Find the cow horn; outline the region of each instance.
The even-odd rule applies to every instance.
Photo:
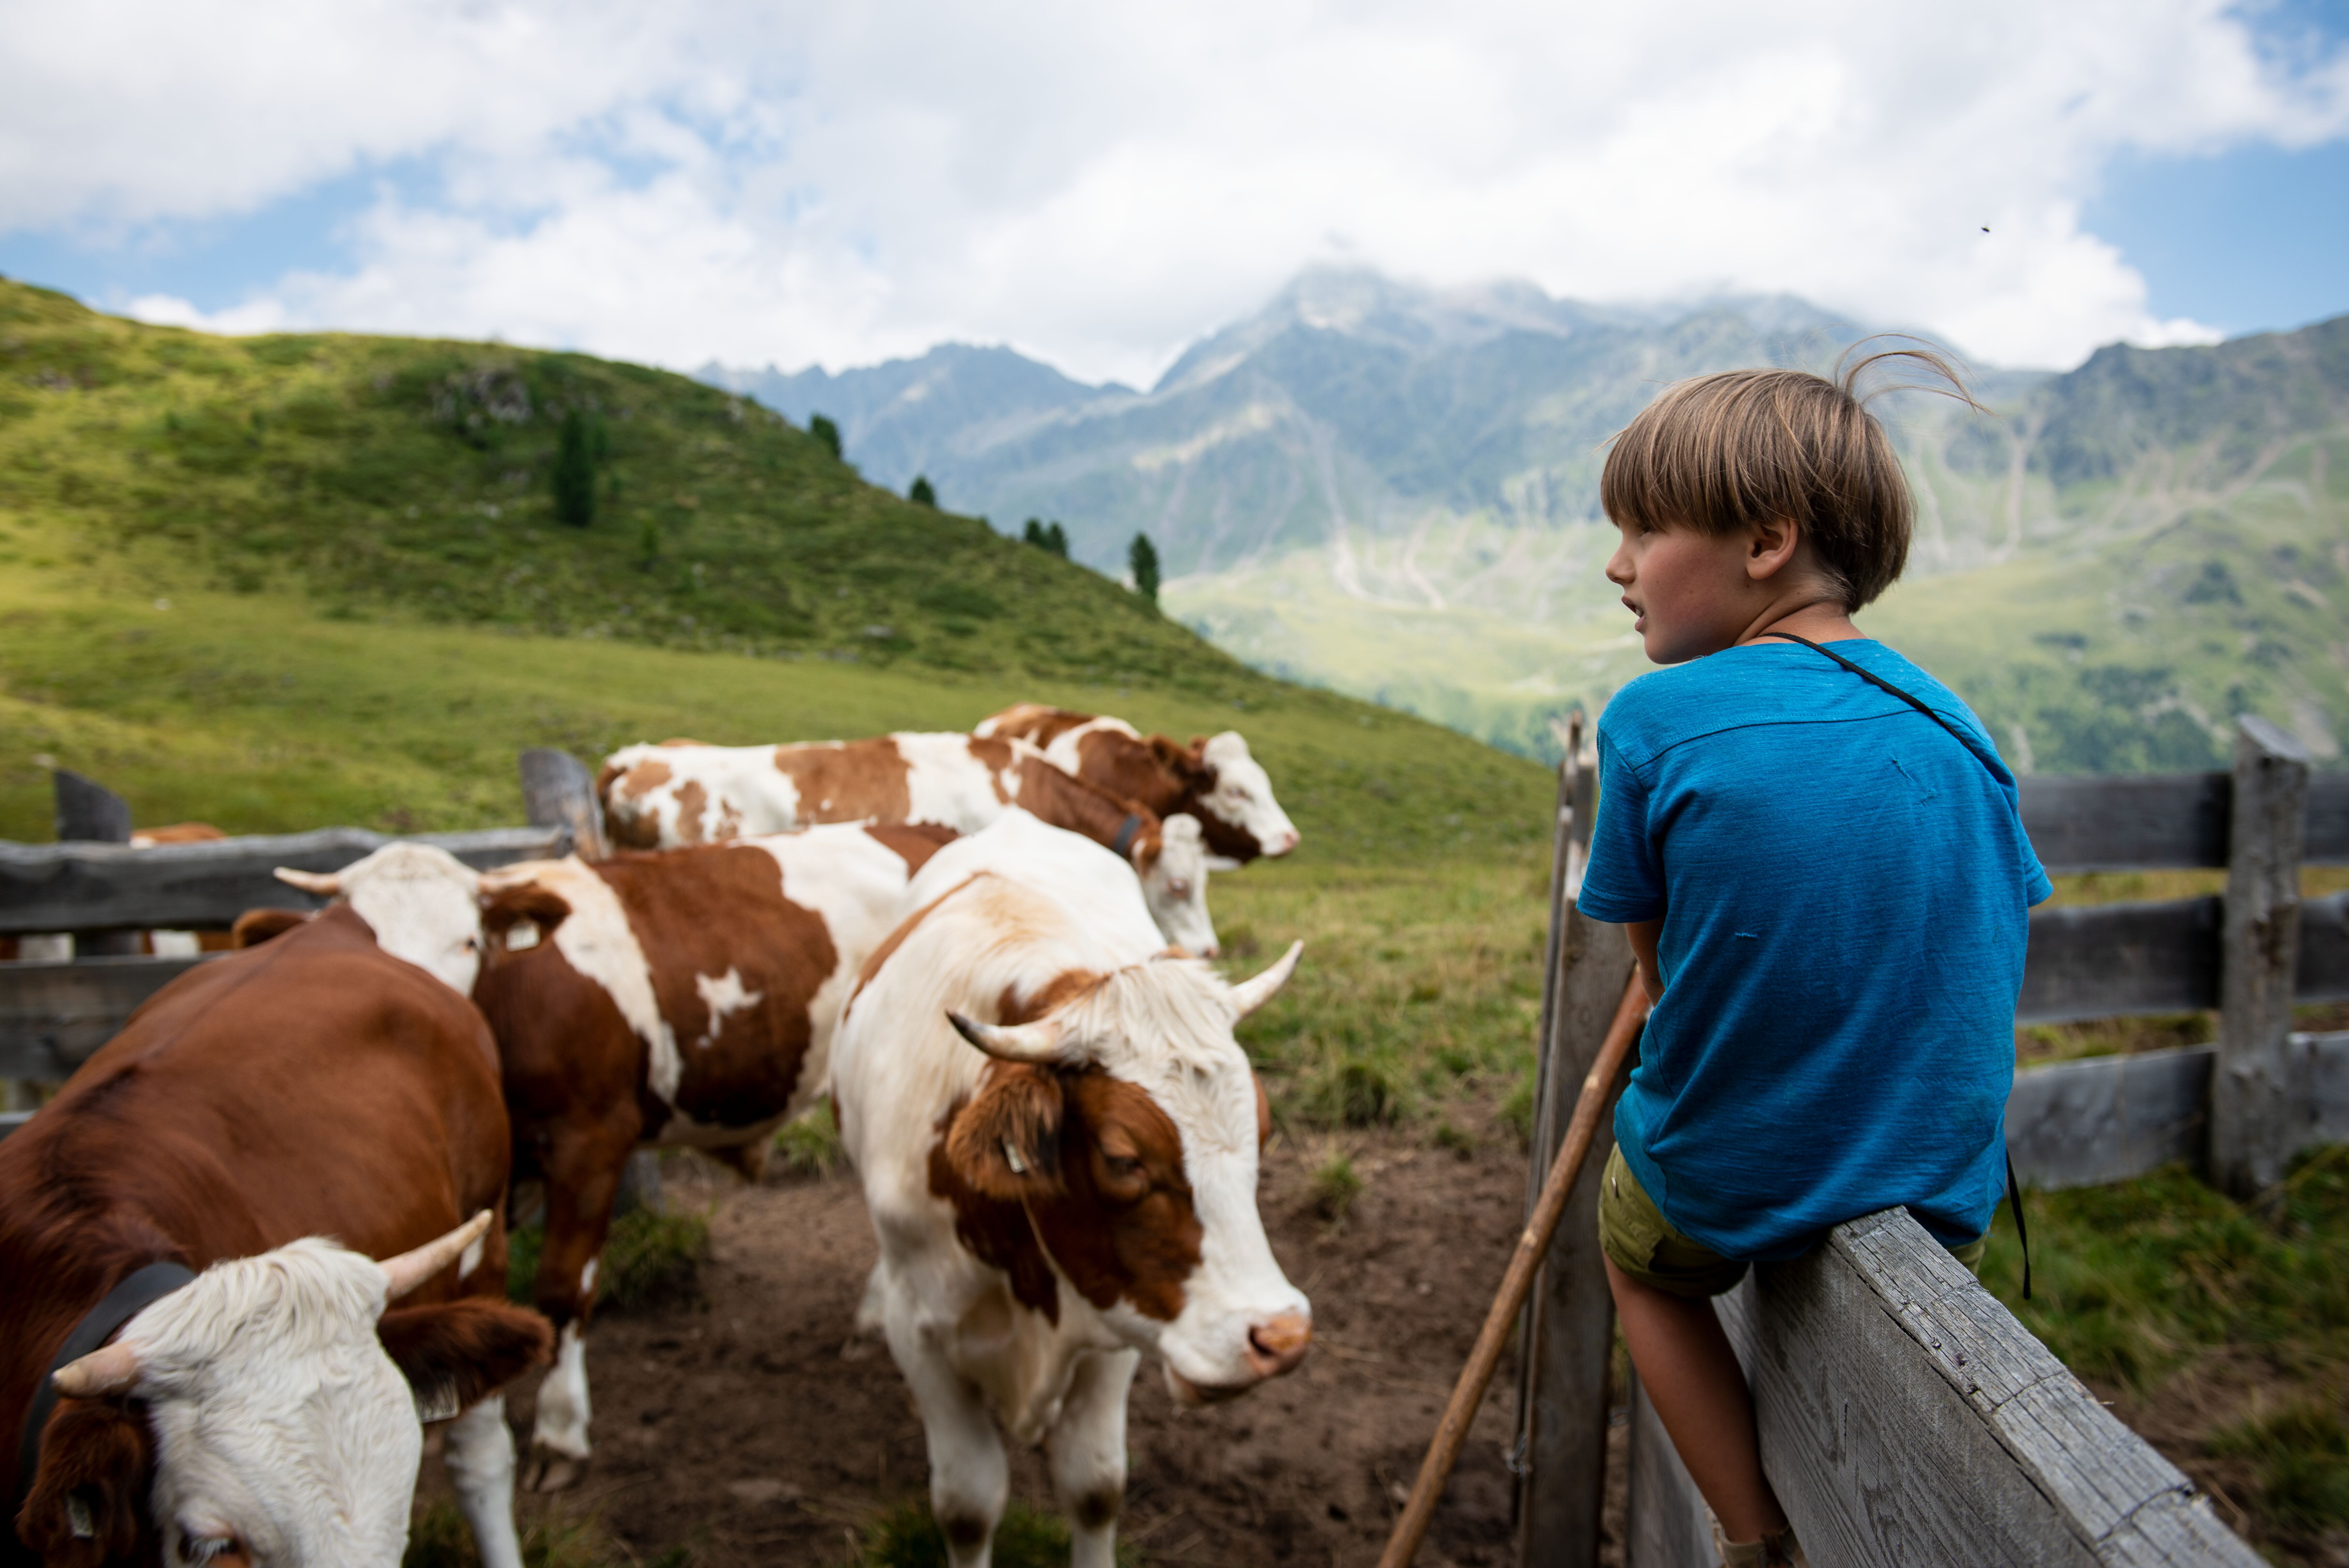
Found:
[[[388,1280],[387,1301],[398,1300],[440,1272],[489,1229],[492,1219],[492,1211],[484,1210],[453,1231],[430,1242],[378,1262]]]
[[[968,1042],[993,1058],[1014,1063],[1050,1063],[1061,1059],[1058,1046],[1065,1026],[1058,1019],[1049,1017],[1030,1023],[1010,1026],[978,1023],[951,1011],[947,1014],[951,1024]]]
[[[324,874],[281,867],[274,868],[274,875],[279,879],[295,888],[321,897],[333,898],[341,892],[339,874]]]
[[[56,1370],[50,1378],[60,1395],[76,1398],[98,1398],[127,1393],[136,1386],[140,1374],[137,1349],[131,1345],[119,1340],[93,1351]]]
[[[1229,993],[1235,1010],[1235,1020],[1245,1018],[1271,1000],[1287,983],[1300,959],[1303,942],[1295,940],[1280,960],[1256,976],[1230,987]]]

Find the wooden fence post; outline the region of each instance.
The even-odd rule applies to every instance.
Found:
[[[2258,1197],[2281,1180],[2292,1140],[2287,1127],[2290,1081],[2285,1041],[2291,1031],[2299,942],[2300,875],[2310,768],[2305,751],[2275,726],[2253,715],[2240,719],[2234,769],[2224,916],[2219,1058],[2212,1078],[2209,1167],[2214,1182],[2240,1200]]]
[[[128,802],[94,781],[65,768],[57,768],[53,774],[57,838],[61,842],[78,841],[128,843],[132,836],[132,816]],[[129,956],[139,951],[139,936],[135,931],[75,932],[75,957]]]
[[[1522,1348],[1526,1368],[1518,1502],[1519,1559],[1523,1568],[1596,1568],[1599,1559],[1609,1411],[1609,1381],[1615,1324],[1594,1223],[1603,1166],[1612,1147],[1611,1116],[1604,1117],[1547,1252],[1531,1300],[1531,1332]],[[1562,1128],[1621,1000],[1635,961],[1625,928],[1589,921],[1569,902],[1564,907],[1564,935],[1547,1086],[1553,1103],[1540,1119],[1552,1129]],[[1537,1169],[1546,1170],[1555,1149],[1537,1149]]]
[[[521,753],[519,763],[527,821],[534,826],[564,826],[571,830],[574,850],[584,860],[597,861],[610,854],[603,814],[591,773],[568,752],[551,748],[531,748]]]

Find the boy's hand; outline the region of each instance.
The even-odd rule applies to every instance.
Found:
[[[1663,988],[1658,968],[1657,945],[1663,920],[1659,919],[1630,923],[1625,928],[1637,960],[1639,975],[1647,998],[1651,1004],[1662,999]]]

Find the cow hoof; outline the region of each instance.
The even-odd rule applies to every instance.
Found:
[[[534,1444],[523,1471],[523,1481],[525,1489],[534,1492],[550,1493],[566,1490],[575,1486],[585,1475],[587,1460]]]

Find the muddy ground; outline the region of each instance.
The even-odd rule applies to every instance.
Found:
[[[1364,1189],[1341,1224],[1328,1224],[1311,1208],[1309,1173],[1328,1150],[1279,1137],[1267,1154],[1263,1210],[1278,1257],[1316,1304],[1317,1349],[1299,1371],[1226,1406],[1177,1409],[1151,1362],[1137,1378],[1129,1414],[1132,1473],[1123,1532],[1153,1562],[1308,1567],[1373,1563],[1499,1281],[1521,1220],[1526,1167],[1512,1140],[1494,1140],[1467,1157],[1388,1133],[1346,1139]],[[921,1428],[885,1346],[853,1336],[853,1317],[876,1248],[854,1180],[844,1175],[749,1187],[692,1164],[668,1175],[668,1205],[714,1206],[701,1305],[600,1319],[589,1344],[596,1458],[584,1483],[552,1505],[568,1513],[589,1511],[644,1559],[686,1545],[697,1568],[839,1563],[850,1556],[849,1532],[927,1486]],[[1419,1562],[1479,1565],[1514,1561],[1508,1471],[1514,1374],[1504,1365]],[[1050,1485],[1036,1454],[1015,1459],[1014,1497],[1050,1509]],[[424,1503],[448,1495],[438,1465],[427,1464]],[[519,1434],[529,1430],[528,1393],[509,1400]],[[1620,1459],[1609,1515],[1620,1521]]]

